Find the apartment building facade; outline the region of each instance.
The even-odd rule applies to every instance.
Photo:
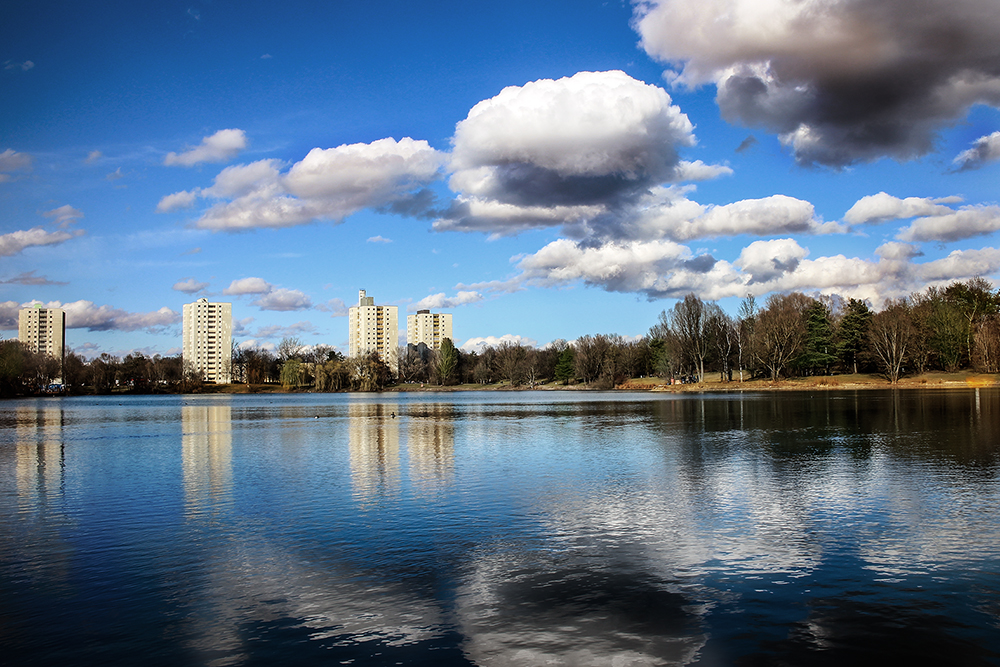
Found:
[[[47,355],[59,361],[61,370],[64,359],[65,343],[65,327],[66,317],[64,309],[54,308],[45,308],[41,305],[20,309],[18,321],[18,340],[29,347],[33,352]]]
[[[428,310],[420,310],[413,314],[407,316],[407,344],[419,347],[422,343],[427,349],[434,350],[440,349],[443,338],[453,339],[452,332],[452,313],[432,313]]]
[[[360,290],[358,304],[349,308],[348,318],[349,324],[349,357],[356,357],[373,351],[377,352],[382,360],[395,370],[398,366],[398,306],[376,306],[373,297],[366,296],[366,290]]]
[[[200,374],[203,380],[223,384],[231,383],[232,345],[232,304],[223,302],[213,303],[202,297],[194,303],[183,305],[183,360],[185,371],[192,370]]]

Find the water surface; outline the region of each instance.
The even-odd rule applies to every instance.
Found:
[[[653,665],[1000,664],[1000,393],[992,389],[682,396],[577,392],[119,397],[19,400],[0,403],[0,644],[5,665],[282,665]]]

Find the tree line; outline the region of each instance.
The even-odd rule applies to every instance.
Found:
[[[724,381],[878,372],[895,384],[902,376],[931,370],[1000,373],[1000,297],[982,277],[941,287],[931,287],[902,299],[888,300],[877,313],[863,300],[810,296],[797,292],[770,295],[762,304],[750,295],[741,301],[737,315],[728,315],[717,303],[689,294],[661,313],[646,335],[633,340],[616,334],[585,335],[570,343],[560,339],[541,349],[506,340],[478,351],[462,351],[446,338],[439,350],[410,345],[398,348],[396,369],[374,352],[350,359],[329,345],[306,346],[298,338],[285,338],[273,351],[260,346],[232,347],[231,382],[252,385],[280,383],[284,388],[323,391],[378,391],[394,384],[531,386],[551,382],[609,388],[636,377],[660,377],[672,382],[700,382],[711,372]],[[0,341],[0,394],[7,396],[38,393],[59,376],[74,391],[184,392],[197,390],[203,380],[177,356],[147,356],[136,351],[122,358],[105,353],[89,361],[69,351],[61,367],[57,360],[33,352],[16,340]]]

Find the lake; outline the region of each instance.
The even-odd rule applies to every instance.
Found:
[[[878,390],[685,395],[597,392],[495,392],[51,398],[0,402],[0,662],[6,665],[651,665],[1000,665],[1000,390],[962,390]]]

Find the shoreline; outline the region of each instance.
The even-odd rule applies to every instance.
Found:
[[[502,384],[484,385],[473,384],[443,386],[428,384],[407,384],[391,386],[376,392],[354,392],[362,393],[442,393],[476,391],[481,392],[533,392],[543,391],[594,392],[598,391],[681,394],[745,392],[820,391],[890,389],[956,389],[1000,387],[1000,374],[987,374],[968,372],[950,373],[935,371],[916,376],[903,378],[895,386],[879,375],[866,374],[819,376],[772,381],[763,379],[723,382],[716,377],[710,377],[701,383],[669,384],[662,378],[635,378],[613,387],[576,384],[566,385],[552,382],[531,386]],[[280,384],[251,385],[237,384],[219,385],[207,384],[193,392],[150,392],[118,391],[107,394],[49,394],[35,397],[77,396],[176,395],[336,393],[353,393],[348,391],[315,392],[310,388],[285,390]]]

